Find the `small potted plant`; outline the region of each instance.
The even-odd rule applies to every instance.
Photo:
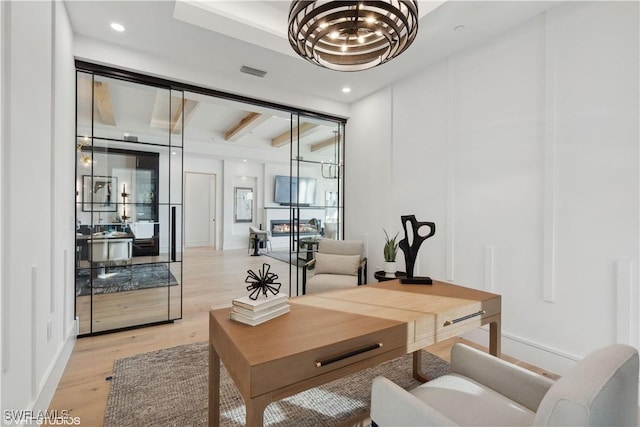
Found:
[[[396,265],[396,257],[398,248],[398,244],[396,240],[398,233],[391,239],[386,231],[387,230],[383,230],[385,234],[384,257],[384,270],[387,276],[391,276],[395,277],[395,274],[397,270]]]

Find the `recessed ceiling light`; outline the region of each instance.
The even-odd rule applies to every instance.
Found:
[[[243,162],[247,162],[247,159],[242,159]]]
[[[125,27],[123,25],[116,22],[112,22],[110,25],[112,29],[116,31],[121,32],[125,31]]]
[[[343,87],[342,90],[343,93],[349,93],[351,92],[351,88],[349,87]]]
[[[455,27],[455,31],[457,32],[461,32],[464,31],[465,27],[464,25],[459,25]]]

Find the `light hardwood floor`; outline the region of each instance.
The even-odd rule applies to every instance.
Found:
[[[244,280],[248,269],[259,269],[265,261],[281,277],[284,289],[289,273],[289,265],[268,257],[250,257],[245,250],[216,251],[210,248],[192,248],[185,251],[183,265],[183,319],[174,323],[78,339],[62,378],[50,405],[50,410],[68,410],[71,416],[80,417],[82,426],[102,426],[110,383],[106,379],[111,373],[113,362],[117,359],[137,354],[185,344],[208,340],[208,313],[210,309],[230,306],[232,299],[246,295]],[[464,341],[459,337],[428,348],[431,352],[448,361],[451,346],[456,342]],[[557,376],[505,356],[504,358],[551,377]]]

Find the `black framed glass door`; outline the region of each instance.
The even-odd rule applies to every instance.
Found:
[[[84,335],[179,319],[182,315],[182,125],[183,95],[181,91],[108,77],[91,72],[77,71],[76,199],[76,270],[75,279],[76,313],[79,323],[79,334]],[[147,124],[133,123],[130,108],[147,109],[150,114]],[[136,105],[129,104],[131,99],[136,99]]]
[[[343,202],[344,180],[344,123],[300,114],[292,114],[291,127],[289,194],[290,216],[290,223],[293,224],[290,242],[292,257],[307,263],[314,259],[321,239],[330,239],[339,240],[343,239],[343,229],[344,207]],[[290,281],[296,285],[294,295],[301,295],[303,278],[299,268],[291,272],[297,276]],[[309,279],[313,274],[313,268],[308,268],[305,274]]]

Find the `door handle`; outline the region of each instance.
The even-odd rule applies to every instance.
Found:
[[[176,208],[174,205],[171,209],[171,219],[170,224],[171,230],[170,249],[170,253],[171,261],[176,262]]]

